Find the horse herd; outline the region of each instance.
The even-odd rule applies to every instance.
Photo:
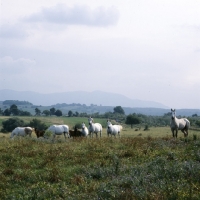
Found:
[[[51,125],[45,132],[45,130],[40,130],[36,128],[26,127],[16,127],[11,133],[10,139],[11,138],[13,138],[15,136],[25,136],[29,135],[31,137],[32,132],[35,131],[37,138],[41,137],[45,137],[45,135],[46,131],[49,132],[51,132],[54,140],[57,134],[58,135],[64,135],[65,139],[68,137],[87,137],[89,134],[92,138],[95,133],[97,138],[99,135],[101,138],[102,134],[102,131],[103,129],[101,124],[99,123],[94,123],[93,118],[89,117],[88,120],[89,126],[87,127],[84,122],[83,124],[82,122],[81,129],[80,131],[76,126],[74,129],[75,130],[70,130],[68,125]],[[120,125],[112,125],[112,124],[108,119],[107,121],[107,135],[115,136],[115,138],[117,134],[120,138],[120,133],[122,130],[122,126]]]
[[[95,133],[97,138],[99,133],[100,138],[102,135],[102,125],[99,123],[94,123],[93,118],[89,116],[88,121],[89,124],[88,129],[85,124],[86,123],[82,123],[81,131],[76,127],[75,126],[74,130],[70,130],[68,125],[52,125],[46,130],[52,132],[53,138],[55,140],[55,136],[64,134],[65,140],[67,137],[87,137],[89,134],[92,138]],[[184,134],[185,137],[189,136],[188,135],[188,130],[190,126],[190,121],[186,118],[177,119],[175,109],[171,109],[171,121],[170,125],[173,137],[177,138],[178,134],[178,130],[181,130]],[[46,136],[45,135],[45,130],[38,130],[37,128],[25,127],[16,127],[12,132],[10,138],[12,138],[15,136],[24,136],[29,135],[30,137],[33,131],[34,130],[37,136],[37,138]],[[107,122],[107,135],[115,136],[116,138],[117,134],[120,138],[120,131],[121,133],[123,127],[120,125],[112,125],[112,124],[108,119]]]

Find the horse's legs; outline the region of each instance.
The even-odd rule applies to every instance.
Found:
[[[178,130],[176,130],[176,139],[178,135]]]
[[[90,138],[93,138],[93,132],[90,132]]]
[[[186,127],[185,132],[186,138],[188,135],[188,129]]]
[[[184,137],[187,137],[188,134],[186,129],[184,129],[180,130],[184,133]]]
[[[188,129],[186,129],[186,133],[188,137]]]
[[[174,130],[172,130],[172,134],[173,138],[175,137]]]
[[[65,142],[66,140],[66,132],[64,132]]]

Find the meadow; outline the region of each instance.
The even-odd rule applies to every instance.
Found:
[[[107,138],[106,131],[104,127],[102,138],[78,138],[74,139],[70,138],[65,141],[63,136],[56,138],[55,143],[48,139],[37,139],[34,133],[32,137],[9,139],[10,134],[6,134],[0,133],[0,199],[76,199],[165,199],[200,199],[200,132],[197,130],[189,130],[189,136],[186,140],[180,131],[178,139],[173,139],[171,135],[170,127],[148,127],[151,129],[144,132],[143,127],[139,130],[131,129],[130,126],[125,125],[120,138]],[[87,118],[71,118],[63,117],[59,118],[49,117],[40,117],[38,118],[47,124],[58,123],[65,123],[72,127],[77,123],[87,122]],[[95,119],[95,122],[106,124],[106,119]],[[34,117],[24,117],[24,120],[30,121]],[[5,118],[1,116],[0,121],[5,120]]]

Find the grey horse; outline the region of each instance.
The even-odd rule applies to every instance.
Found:
[[[184,134],[185,137],[188,136],[188,130],[190,126],[190,121],[188,119],[184,118],[178,119],[176,116],[176,114],[175,109],[171,109],[172,116],[171,119],[171,123],[170,125],[173,136],[174,137],[178,138],[177,137],[178,133],[178,130],[181,130]]]

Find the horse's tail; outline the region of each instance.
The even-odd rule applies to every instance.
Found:
[[[189,130],[190,126],[190,121],[188,119],[184,118],[184,119],[186,123],[186,126]]]

